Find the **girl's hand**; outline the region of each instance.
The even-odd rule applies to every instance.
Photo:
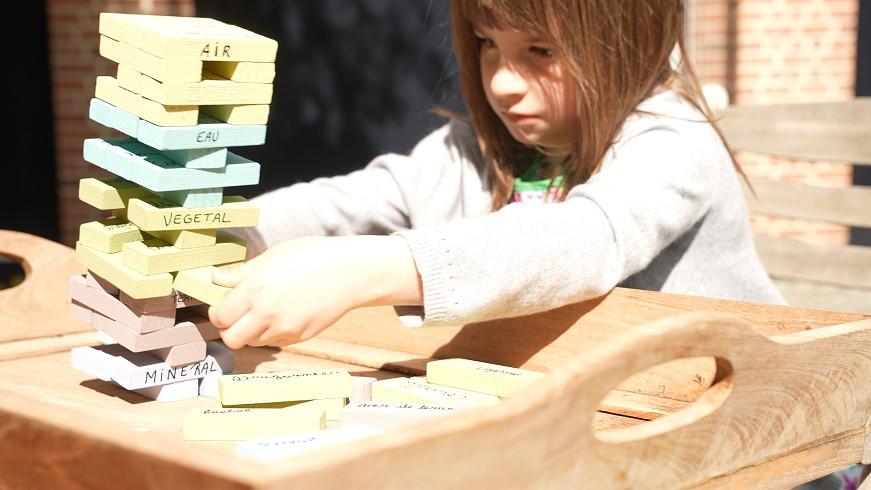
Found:
[[[341,318],[346,312],[357,307],[392,304],[420,304],[422,296],[420,279],[410,250],[401,236],[351,236],[347,237],[307,237],[289,241],[274,247],[234,269],[216,271],[213,275],[213,283],[234,288],[219,306],[209,308],[209,320],[219,328],[224,342],[229,348],[239,348],[245,345],[285,345],[309,339]]]

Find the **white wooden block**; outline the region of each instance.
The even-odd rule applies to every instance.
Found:
[[[369,401],[371,401],[371,386],[373,382],[377,381],[377,379],[373,377],[352,376],[352,393],[349,399],[350,403]]]
[[[215,358],[222,367],[224,374],[230,374],[234,372],[235,354],[220,341],[209,341],[207,344],[207,354]],[[222,374],[211,374],[200,379],[199,392],[201,396],[217,398],[219,389],[219,380]]]
[[[169,402],[196,398],[199,396],[198,381],[196,378],[183,381],[163,385],[153,386],[132,390],[135,392],[150,399],[161,402]]]
[[[97,333],[98,340],[104,345],[111,345],[119,343],[116,341],[110,336],[104,332],[98,330]]]
[[[322,448],[354,441],[381,434],[382,430],[375,427],[362,425],[334,428],[282,437],[258,439],[236,443],[236,454],[263,462],[274,461],[313,451]]]
[[[111,373],[113,365],[113,360],[112,356],[101,349],[94,347],[83,346],[85,347],[76,347],[70,350],[72,368],[85,373],[103,381],[111,381]]]

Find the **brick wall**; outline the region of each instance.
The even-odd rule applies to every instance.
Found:
[[[764,104],[852,99],[854,95],[859,0],[690,0],[690,54],[703,81],[720,83],[729,90],[733,104]],[[845,165],[767,158],[740,152],[736,157],[748,175],[802,181],[818,185],[845,186],[851,183],[851,167]],[[841,227],[754,216],[752,220],[756,233],[789,236],[803,241],[825,243],[845,243],[848,231]]]
[[[98,75],[115,75],[115,64],[99,56],[98,12],[116,12],[190,16],[194,14],[194,0],[113,1],[109,0],[48,0],[47,7],[51,74],[52,78],[58,187],[59,215],[62,242],[71,246],[76,242],[79,224],[99,218],[100,213],[77,199],[79,178],[106,174],[82,159],[82,139],[97,137],[116,137],[121,135],[88,120],[88,104],[94,93],[95,80]]]

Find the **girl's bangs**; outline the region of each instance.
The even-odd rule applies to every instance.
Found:
[[[537,2],[526,0],[456,0],[456,4],[459,8],[463,17],[472,25],[490,28],[496,28],[500,26],[506,26],[523,32],[538,33],[544,34],[548,31],[548,23],[544,14],[544,9],[536,8]]]

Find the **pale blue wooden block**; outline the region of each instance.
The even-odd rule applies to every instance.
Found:
[[[196,169],[186,168],[168,158],[161,153],[134,139],[109,140],[95,139],[85,139],[83,153],[85,160],[155,192],[253,185],[259,182],[260,164],[230,152],[228,154],[226,167],[219,169]]]
[[[157,192],[160,196],[181,206],[187,208],[211,207],[220,206],[223,202],[223,188],[208,188],[206,189],[160,192]]]
[[[137,116],[131,113],[121,110],[110,104],[97,98],[92,98],[90,102],[89,111],[89,118],[105,126],[122,132],[132,137],[137,137],[140,120]]]
[[[226,164],[228,151],[227,148],[203,148],[201,149],[171,150],[165,150],[161,152],[174,161],[188,168],[205,169],[223,168]]]

